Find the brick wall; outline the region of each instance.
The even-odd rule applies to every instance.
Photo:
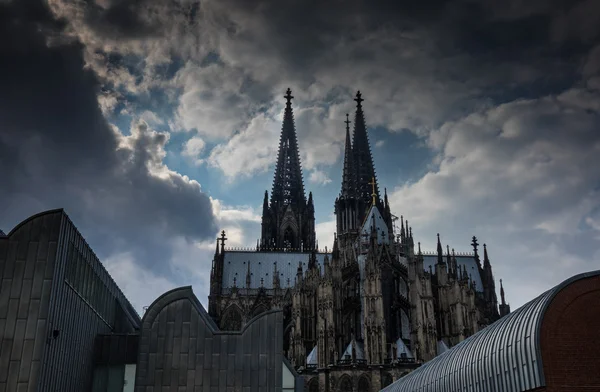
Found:
[[[560,291],[552,301],[542,321],[540,341],[543,365],[546,382],[546,388],[547,392],[564,391],[600,391],[600,275],[579,280],[570,284]]]

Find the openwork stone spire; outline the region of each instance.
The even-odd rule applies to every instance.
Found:
[[[379,191],[377,183],[366,127],[366,124],[362,107],[362,97],[360,91],[358,91],[355,99],[357,106],[355,116],[352,146],[354,155],[354,163],[356,170],[356,180],[357,194],[358,198],[364,201],[366,205],[371,204],[372,194],[372,185],[368,184],[375,178],[375,189],[376,199],[379,200]]]
[[[306,202],[298,147],[294,119],[291,104],[293,97],[288,87],[285,97],[287,101],[284,116],[280,140],[272,192],[271,195],[271,205],[285,206],[290,204],[296,206],[305,206]]]
[[[345,145],[344,162],[342,179],[342,183],[341,196],[347,197],[354,196],[355,188],[355,182],[354,163],[353,158],[352,143],[350,133],[350,129],[349,125],[351,122],[349,119],[349,114],[346,114],[346,138]]]

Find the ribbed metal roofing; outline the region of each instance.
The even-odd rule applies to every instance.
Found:
[[[249,288],[256,289],[263,287],[267,289],[273,289],[273,276],[276,266],[281,288],[294,287],[298,267],[301,262],[303,273],[306,273],[310,257],[310,253],[291,252],[268,252],[246,251],[226,251],[224,256],[223,279],[223,287],[225,289],[234,287],[234,278],[236,287],[241,288],[246,287],[246,278],[249,262],[251,278]],[[325,253],[316,253],[316,259],[321,271],[324,263]]]
[[[540,387],[545,385],[539,342],[541,323],[546,310],[551,301],[560,290],[574,281],[600,274],[600,270],[575,276],[548,291],[442,354],[385,388],[383,392],[520,392]]]
[[[458,267],[462,268],[464,266],[467,272],[476,285],[476,291],[481,292],[483,291],[483,286],[482,281],[477,264],[476,259],[472,256],[458,256],[457,254],[456,258]],[[431,267],[435,274],[435,266],[437,262],[437,255],[423,255],[423,266],[425,271],[429,271],[429,267]],[[446,255],[444,255],[444,262],[446,259]]]

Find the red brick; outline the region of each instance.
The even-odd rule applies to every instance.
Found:
[[[563,288],[555,297],[548,308],[542,322],[540,340],[542,360],[547,392],[570,391],[600,391],[600,275],[576,281]]]

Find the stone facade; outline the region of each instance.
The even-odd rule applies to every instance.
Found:
[[[479,258],[477,240],[473,237],[473,254],[457,254],[447,246],[445,255],[438,237],[438,251],[432,255],[423,254],[419,245],[416,249],[412,229],[402,218],[396,228],[398,218],[392,214],[385,189],[381,198],[370,149],[360,93],[356,96],[357,105],[352,136],[346,116],[346,143],[340,195],[335,201],[336,233],[332,251],[318,251],[314,233],[314,208],[311,195],[305,202],[299,159],[281,158],[300,155],[290,147],[297,146],[291,103],[291,94],[289,90],[270,205],[266,192],[263,205],[262,238],[255,249],[235,250],[225,248],[225,233],[218,239],[211,274],[211,289],[209,299],[209,314],[223,329],[238,329],[259,312],[275,308],[284,311],[284,354],[305,378],[306,391],[376,391],[499,318],[492,267],[485,247],[483,265]],[[505,314],[509,311],[502,295]],[[287,195],[280,201],[273,195]]]

